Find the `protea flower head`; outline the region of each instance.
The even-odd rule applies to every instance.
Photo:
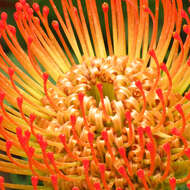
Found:
[[[185,13],[182,0],[155,0],[155,10],[150,10],[148,0],[110,0],[102,4],[102,9],[98,8],[95,0],[74,1],[61,0],[63,13],[62,17],[53,0],[49,0],[57,18],[50,27],[48,23],[49,8],[45,5],[42,9],[36,2],[31,6],[24,0],[20,0],[16,5],[16,10],[14,18],[27,46],[26,51],[21,47],[17,39],[15,27],[7,23],[7,16],[5,12],[1,13],[0,28],[0,35],[7,45],[19,64],[15,64],[6,53],[5,48],[0,45],[0,151],[0,171],[6,173],[31,176],[31,185],[25,185],[8,183],[0,176],[0,189],[35,189],[73,190],[82,189],[96,190],[159,189],[175,189],[177,185],[183,183],[190,189],[190,94],[188,90],[190,82],[190,60],[189,56],[190,40],[190,9]],[[163,10],[164,15],[163,20],[159,20],[159,10]],[[162,24],[161,31],[158,30],[158,23]],[[179,36],[183,35],[183,39]]]

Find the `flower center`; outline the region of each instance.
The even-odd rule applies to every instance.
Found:
[[[52,110],[56,109],[56,115],[48,120],[39,118],[38,125],[45,122],[48,126],[47,130],[52,131],[52,136],[47,137],[51,139],[62,135],[63,146],[59,150],[55,150],[65,162],[87,160],[91,160],[90,166],[83,168],[87,168],[86,175],[93,184],[101,179],[110,187],[113,179],[124,186],[127,180],[124,180],[127,174],[122,172],[121,164],[125,164],[128,169],[128,173],[131,177],[130,182],[132,186],[138,186],[137,181],[132,177],[141,167],[150,176],[159,176],[150,183],[156,184],[165,178],[160,176],[164,175],[167,176],[167,171],[170,166],[170,152],[163,149],[163,143],[167,142],[166,137],[169,138],[172,127],[172,123],[180,119],[181,115],[172,108],[183,98],[181,96],[172,92],[167,89],[165,90],[163,81],[159,79],[158,67],[150,67],[144,68],[142,60],[135,60],[129,64],[127,56],[118,58],[113,56],[105,59],[85,58],[82,64],[73,66],[69,72],[59,78],[55,89],[49,87],[48,92],[51,102],[45,96],[42,101],[46,108]],[[63,171],[68,175],[82,175],[83,166],[74,165],[74,167]],[[184,143],[175,138],[171,145],[176,147],[177,142],[180,147]],[[160,167],[163,153],[166,157],[163,167]],[[85,188],[84,182],[77,182],[79,187]],[[118,172],[124,177],[120,183],[120,176]],[[105,182],[104,176],[106,172],[107,177]],[[127,157],[124,147],[127,148]],[[100,166],[102,162],[106,166]],[[101,178],[97,177],[101,172]],[[102,174],[102,167],[105,169]],[[168,169],[164,169],[166,164]],[[88,172],[89,167],[92,169]]]

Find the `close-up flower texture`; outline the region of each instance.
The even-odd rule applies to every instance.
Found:
[[[53,0],[49,0],[52,10],[56,16],[55,20],[50,20],[50,7],[46,6],[41,7],[38,3],[29,4],[25,0],[21,0],[15,3],[16,10],[14,14],[15,26],[10,25],[7,21],[8,15],[5,11],[0,14],[0,125],[0,190],[11,189],[41,190],[45,189],[62,190],[149,190],[169,189],[174,190],[182,184],[185,189],[190,189],[190,52],[190,7],[184,7],[183,0],[155,0],[152,9],[148,0],[109,0],[97,6],[98,0],[60,0],[59,7]],[[20,184],[9,181],[5,174],[13,175],[28,176],[30,180],[28,184]],[[17,37],[18,32],[23,36],[26,46],[21,45]],[[7,48],[17,62],[13,61],[7,52]]]

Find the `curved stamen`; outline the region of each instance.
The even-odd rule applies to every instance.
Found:
[[[58,177],[55,175],[51,175],[50,178],[51,176],[51,180],[54,190],[59,190],[58,183]]]
[[[33,190],[37,190],[38,181],[38,177],[37,176],[33,176],[31,177],[31,181],[33,188]]]
[[[131,114],[128,110],[125,114],[125,117],[128,123],[129,130],[128,137],[128,146],[129,146],[133,143],[134,139],[134,134],[132,126],[132,121]]]
[[[171,154],[170,145],[171,144],[167,143],[163,145],[163,148],[165,152],[167,155],[167,164],[165,168],[165,169],[163,176],[161,178],[162,181],[165,180],[168,175],[170,169],[171,163]]]
[[[5,190],[4,183],[4,177],[0,176],[0,188],[1,190]]]
[[[171,190],[175,190],[176,188],[176,181],[175,177],[171,177],[169,180],[169,182]]]
[[[99,163],[99,169],[101,176],[102,181],[105,189],[108,190],[109,190],[109,188],[106,182],[105,173],[105,165],[101,163]]]
[[[143,128],[142,127],[138,127],[137,130],[139,137],[140,145],[141,149],[139,153],[139,160],[142,160],[144,155],[145,149],[144,148],[145,142],[144,141]]]
[[[182,126],[180,133],[181,132],[182,135],[185,129],[186,123],[185,115],[181,105],[179,104],[178,103],[175,107],[176,109],[180,114],[182,118],[183,123]]]
[[[148,184],[147,184],[145,176],[144,171],[143,169],[139,169],[137,172],[137,175],[141,180],[145,189],[145,190],[149,190]]]

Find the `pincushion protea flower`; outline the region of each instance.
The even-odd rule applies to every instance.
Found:
[[[155,9],[154,13],[149,9],[148,0],[124,0],[111,0],[102,4],[102,9],[106,34],[104,38],[95,0],[85,0],[85,7],[77,0],[75,8],[72,1],[61,0],[64,18],[61,17],[53,1],[49,0],[59,21],[52,21],[52,26],[58,38],[54,36],[48,24],[49,7],[44,6],[42,13],[38,4],[34,3],[32,7],[24,0],[20,0],[16,5],[15,21],[27,45],[27,52],[22,49],[17,40],[15,27],[7,24],[7,15],[4,11],[1,15],[0,28],[0,34],[21,66],[15,65],[5,52],[4,47],[0,46],[0,84],[0,160],[0,171],[7,173],[30,176],[32,185],[24,185],[5,183],[3,177],[0,177],[0,189],[2,190],[6,187],[13,189],[70,189],[74,190],[81,189],[118,189],[175,189],[177,184],[185,183],[189,189],[190,171],[189,165],[190,161],[190,93],[188,89],[190,82],[190,61],[189,57],[190,39],[190,20],[187,12],[183,10],[182,0],[165,0],[160,2],[155,0]],[[163,8],[164,16],[163,25],[160,35],[158,34],[159,10]],[[186,35],[183,42],[180,36],[181,32]],[[84,9],[87,13],[87,19],[83,14]],[[151,32],[149,26],[152,22],[153,28]],[[182,26],[182,19],[187,23]],[[43,186],[38,185],[38,181],[42,182]],[[108,19],[111,15],[111,23]]]

